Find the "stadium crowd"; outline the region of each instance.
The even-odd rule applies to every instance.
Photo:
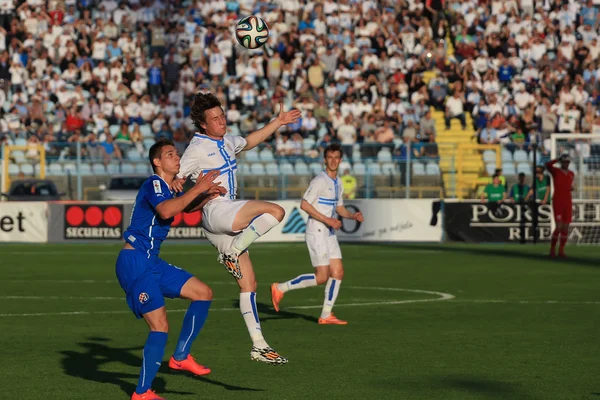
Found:
[[[367,158],[388,147],[396,157],[404,158],[409,141],[413,157],[437,157],[436,126],[429,107],[445,112],[447,127],[454,117],[466,125],[465,113],[471,111],[479,143],[499,143],[527,150],[534,135],[542,142],[553,132],[600,132],[599,19],[598,0],[342,0],[336,1],[276,0],[265,4],[254,0],[225,1],[109,0],[3,0],[0,4],[0,104],[4,104],[0,127],[3,142],[44,143],[49,156],[73,156],[72,143],[84,142],[88,156],[106,160],[129,158],[133,152],[143,156],[148,145],[159,137],[171,137],[182,151],[194,131],[187,118],[194,92],[201,90],[214,92],[225,104],[231,133],[243,135],[272,118],[279,100],[303,110],[301,122],[277,134],[271,144],[276,155],[316,157],[326,144],[338,140],[349,157],[357,156],[355,144],[366,144],[359,155]],[[251,51],[243,49],[232,35],[235,24],[241,16],[257,14],[268,23],[271,33],[267,48]],[[424,71],[435,71],[435,76],[426,83],[423,78]],[[448,56],[449,38],[452,42],[453,54]]]

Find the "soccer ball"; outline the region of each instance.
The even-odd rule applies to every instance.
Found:
[[[267,24],[260,17],[254,16],[250,16],[244,18],[239,21],[236,27],[236,37],[239,43],[244,47],[248,49],[257,49],[266,43],[269,36],[269,30]]]

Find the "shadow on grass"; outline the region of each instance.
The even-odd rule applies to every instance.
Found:
[[[111,340],[103,337],[89,337],[83,342],[79,342],[78,346],[84,350],[80,351],[70,350],[60,351],[61,359],[61,365],[65,374],[73,377],[105,384],[111,384],[117,386],[129,396],[135,390],[142,362],[142,358],[131,353],[133,352],[141,354],[143,346],[127,347],[114,347],[108,344]],[[205,377],[198,377],[185,372],[172,372],[164,362],[152,385],[152,389],[161,394],[169,393],[173,394],[192,395],[196,393],[168,390],[165,379],[160,375],[186,375],[191,379],[222,387],[226,390],[233,391],[263,391],[263,390],[232,385]],[[127,366],[131,373],[119,372],[112,372],[102,366],[112,362],[116,362]]]
[[[394,244],[390,243],[386,246],[392,246],[399,249],[431,251],[440,252],[446,252],[455,254],[460,253],[474,255],[489,256],[511,258],[518,258],[535,261],[546,261],[554,263],[593,267],[600,268],[600,261],[598,257],[569,256],[565,259],[558,258],[552,259],[548,257],[549,245],[544,243],[538,244],[534,247],[531,245],[523,245],[523,251],[517,250],[515,245],[505,246],[501,244],[493,245],[474,244],[470,245],[444,244],[439,245],[425,244]],[[566,249],[567,255],[569,252],[568,245]],[[535,249],[538,250],[534,252],[528,249]],[[494,246],[493,248],[487,246]]]
[[[271,304],[257,302],[257,311],[261,314],[260,319],[261,323],[272,320],[293,319],[303,319],[310,322],[317,323],[319,318],[313,316],[299,313],[291,311],[286,311],[285,308],[281,308],[279,312],[275,311]],[[239,301],[237,300],[232,302],[232,307],[239,308]],[[263,315],[267,315],[266,317]]]

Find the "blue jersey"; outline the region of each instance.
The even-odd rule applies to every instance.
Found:
[[[156,207],[162,202],[176,197],[167,184],[162,178],[157,175],[153,175],[144,182],[138,193],[134,204],[128,229],[124,232],[124,240],[137,250],[145,252],[149,258],[152,256],[158,256],[161,245],[168,235],[173,218],[167,219],[163,219],[157,214]]]

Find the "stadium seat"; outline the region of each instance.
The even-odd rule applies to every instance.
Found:
[[[316,143],[314,139],[311,137],[309,137],[303,140],[303,146],[304,150],[309,150],[313,149]]]
[[[8,169],[8,174],[11,175],[16,175],[20,172],[20,168],[19,165],[12,163],[10,163]]]
[[[251,175],[251,167],[249,163],[245,162],[245,163],[240,164],[241,166],[239,169],[240,173],[243,175]]]
[[[118,164],[111,163],[106,166],[106,169],[107,173],[111,175],[118,174],[120,173],[120,168]]]
[[[369,174],[369,175],[378,176],[382,175],[382,172],[380,164],[376,163],[372,163],[367,165],[367,170]]]
[[[483,158],[484,162],[489,163],[495,163],[496,161],[496,153],[492,150],[487,150],[483,152]]]
[[[266,175],[271,176],[275,176],[280,175],[281,171],[280,172],[280,167],[277,163],[273,162],[269,163],[268,162],[265,166]]]
[[[144,147],[146,150],[150,149],[150,148],[155,142],[156,141],[152,138],[148,138],[150,139],[144,139],[143,142]]]
[[[315,175],[323,171],[324,169],[323,165],[319,163],[311,163],[309,166],[310,172],[314,175]]]
[[[413,162],[410,167],[412,170],[413,175],[425,175],[425,165],[419,162]]]
[[[569,165],[569,170],[574,172],[576,173],[578,168],[576,163],[572,162]]]
[[[392,160],[392,155],[389,149],[385,148],[382,148],[377,154],[377,158],[379,162],[391,162]]]
[[[138,149],[131,149],[127,151],[126,158],[132,161],[141,161],[142,159],[142,158],[140,154],[137,150]]]
[[[486,166],[486,171],[489,176],[491,176],[495,173],[496,167],[496,163],[494,162],[492,163],[487,163]]]
[[[352,152],[352,160],[360,160],[362,159],[362,155],[360,151],[356,151],[356,150]]]
[[[47,174],[50,175],[55,176],[59,176],[64,175],[62,165],[58,163],[53,163],[47,166]]]
[[[236,125],[232,125],[228,127],[229,131],[229,133],[227,134],[234,136],[240,136],[241,134],[239,127]]]
[[[382,164],[381,169],[382,167],[382,174],[387,176],[392,175],[396,175],[398,171],[396,169],[396,165],[393,163],[390,162]]]
[[[524,151],[519,149],[514,152],[513,157],[514,161],[518,163],[525,162],[527,162],[528,158],[527,152]]]
[[[106,173],[106,169],[104,165],[103,164],[95,163],[92,166],[92,170],[93,174],[98,175],[105,175]]]
[[[16,138],[14,142],[14,145],[19,146],[26,146],[27,144],[27,140],[19,137],[20,138]]]
[[[120,127],[119,125],[110,125],[109,127],[109,131],[112,136],[116,135],[119,131]]]
[[[536,154],[536,160],[538,164],[542,162],[542,155],[540,151],[537,151]],[[528,160],[529,162],[533,162],[533,158],[534,152],[532,151],[530,151],[528,155]]]
[[[145,124],[140,126],[140,131],[142,135],[143,138],[153,138],[154,136],[150,125],[149,124]]]
[[[92,169],[90,165],[86,163],[82,163],[80,166],[79,173],[83,176],[89,176],[93,175],[92,173]],[[101,164],[103,168],[103,166],[101,163],[100,166]]]
[[[531,175],[531,164],[529,164],[525,162],[519,162],[521,163],[517,164],[517,174],[523,173],[526,175]]]
[[[506,149],[502,149],[502,162],[504,163],[509,162],[513,162],[513,157],[511,152],[510,151]]]
[[[503,163],[502,167],[502,171],[504,175],[515,175],[516,173],[516,171],[514,163],[510,162],[505,162],[507,163]]]
[[[69,174],[73,175],[76,174],[76,164],[71,163],[67,163],[63,165],[63,170],[65,174]]]
[[[264,162],[272,162],[274,161],[274,157],[273,153],[271,149],[264,149],[260,151],[259,156],[261,161]]]
[[[24,163],[26,164],[21,164],[20,168],[21,172],[27,176],[33,176],[34,172],[34,168],[32,164]]]
[[[303,176],[311,175],[310,174],[309,169],[307,164],[303,162],[297,162],[295,165],[295,171],[296,175]]]
[[[438,164],[434,163],[428,163],[426,166],[426,174],[435,176],[440,175],[440,170]]]
[[[366,168],[364,164],[362,163],[354,163],[353,168],[353,174],[356,176],[365,176],[366,174]]]
[[[258,150],[255,148],[245,152],[245,159],[246,161],[252,163],[261,161],[260,160]]]
[[[16,151],[12,151],[10,154],[11,157],[14,158],[15,162],[19,164],[22,163],[26,162],[26,160],[24,152],[19,150],[14,150]]]
[[[266,175],[265,167],[260,163],[255,163],[251,164],[251,171],[253,175],[263,176]]]
[[[135,169],[134,165],[127,163],[121,165],[121,173],[126,174],[131,174],[135,173]]]
[[[135,173],[138,174],[142,174],[144,175],[149,174],[150,166],[145,163],[139,163],[135,165]]]
[[[295,174],[294,167],[292,164],[286,162],[279,165],[280,173],[287,176],[289,175],[293,175]]]

